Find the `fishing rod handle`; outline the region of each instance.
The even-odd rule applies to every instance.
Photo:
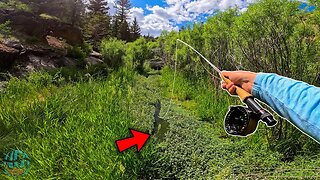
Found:
[[[272,127],[276,125],[277,123],[277,122],[274,118],[268,111],[263,108],[262,107],[259,103],[255,101],[253,96],[249,93],[243,89],[237,86],[236,87],[236,92],[239,97],[254,113],[258,115],[261,120],[267,124],[267,126]],[[221,75],[221,78],[228,84],[232,83],[233,82],[229,79]]]
[[[238,95],[242,102],[244,102],[247,98],[252,97],[253,97],[252,95],[243,89],[237,86],[236,87],[236,94]],[[229,84],[233,82],[229,79],[221,75],[221,77],[223,80],[224,81],[228,84]]]

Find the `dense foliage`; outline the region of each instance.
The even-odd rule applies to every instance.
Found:
[[[104,60],[110,67],[114,68],[118,68],[123,65],[123,60],[125,53],[125,43],[124,41],[120,41],[116,39],[112,39],[108,41],[106,40],[102,41],[101,45],[100,46],[101,52]]]
[[[310,83],[316,85],[320,86],[320,68],[319,53],[320,43],[319,20],[318,18],[320,11],[317,9],[311,12],[306,12],[298,7],[300,3],[294,1],[282,0],[264,0],[249,7],[247,11],[241,13],[236,9],[229,10],[225,12],[221,12],[212,17],[204,24],[193,24],[195,25],[179,32],[164,32],[158,41],[162,51],[161,53],[166,62],[173,67],[175,60],[176,39],[181,39],[196,48],[221,69],[226,70],[236,70],[240,69],[258,72],[276,73],[281,75]],[[291,157],[303,148],[304,144],[308,144],[309,141],[301,140],[304,135],[286,121],[280,118],[280,122],[277,127],[269,130],[265,137],[268,141],[270,145],[282,150]],[[178,44],[178,70],[182,72],[191,83],[197,84],[204,78],[209,78],[207,73],[201,64],[198,56],[185,46]],[[216,86],[218,87],[219,82],[215,82]]]
[[[131,43],[129,43],[127,44],[126,55],[128,60],[133,63],[134,69],[138,70],[139,72],[143,72],[144,70],[145,61],[151,59],[152,57],[152,48],[145,38],[142,37],[137,40]]]
[[[140,29],[135,20],[131,28],[126,18],[131,4],[128,0],[117,0],[117,14],[113,18],[108,14],[107,1],[99,0],[89,0],[88,11],[84,11],[85,4],[81,1],[46,1],[7,0],[0,3],[0,7],[28,10],[82,27],[88,40],[101,54],[105,64],[88,67],[82,66],[74,69],[64,68],[48,72],[34,73],[22,79],[12,78],[0,95],[0,153],[3,154],[14,147],[25,150],[32,159],[32,168],[25,179],[204,179],[271,179],[302,178],[319,179],[319,145],[290,124],[278,117],[280,121],[276,128],[266,128],[262,122],[256,133],[250,137],[242,138],[228,136],[223,128],[223,120],[230,105],[242,104],[237,98],[228,96],[220,87],[220,79],[212,78],[211,69],[193,52],[175,40],[182,39],[197,49],[222,70],[244,70],[275,73],[320,86],[319,59],[320,38],[319,23],[319,9],[309,12],[299,9],[299,2],[287,0],[262,0],[252,5],[244,12],[234,9],[218,12],[204,23],[187,27],[178,32],[164,32],[154,42],[140,36]],[[151,133],[154,128],[153,124],[154,103],[159,99],[162,105],[160,131],[154,135],[140,154],[135,153],[133,149],[121,154],[116,151],[115,140],[129,136],[128,127]],[[83,60],[92,50],[92,46],[85,43],[69,49],[68,56]],[[164,61],[166,65],[161,71],[153,71],[146,68],[148,60]],[[0,34],[8,34],[10,30],[8,23],[0,25]],[[60,8],[67,9],[60,14],[55,12]],[[177,63],[177,73],[173,72]],[[3,169],[0,165],[0,175]]]
[[[0,25],[0,37],[3,36],[5,37],[6,36],[10,35],[12,32],[11,28],[9,27],[10,21],[5,22],[7,23],[1,24]]]
[[[138,22],[134,19],[130,20],[129,15],[129,9],[131,8],[131,4],[129,0],[120,0],[116,1],[116,12],[113,16],[109,12],[109,5],[107,0],[92,0],[88,1],[84,0],[58,0],[54,1],[48,0],[35,0],[31,1],[27,0],[5,0],[0,2],[0,9],[30,12],[45,18],[49,18],[67,23],[73,26],[80,27],[87,41],[89,41],[93,46],[98,48],[100,42],[105,38],[117,38],[126,41],[133,41],[137,39],[141,36],[141,31]]]

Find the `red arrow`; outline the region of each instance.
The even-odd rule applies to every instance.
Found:
[[[147,140],[149,139],[150,135],[145,133],[141,132],[131,129],[130,130],[132,134],[133,136],[134,137],[122,139],[115,142],[117,146],[120,153],[134,146],[137,146],[138,153],[143,148]]]

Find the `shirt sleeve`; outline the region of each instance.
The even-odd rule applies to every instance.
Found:
[[[254,86],[252,92],[253,96],[269,105],[271,108],[281,116],[285,118],[293,124],[302,131],[320,143],[320,88],[310,85],[306,83],[287,78],[275,74],[259,73],[255,79]]]

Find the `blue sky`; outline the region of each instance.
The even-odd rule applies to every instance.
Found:
[[[212,16],[216,10],[224,11],[229,8],[238,7],[242,11],[246,11],[247,7],[251,4],[256,2],[259,0],[131,0],[132,5],[131,14],[132,19],[136,17],[141,27],[142,34],[145,35],[159,36],[162,31],[165,30],[171,31],[173,30],[177,31],[180,27],[189,23],[197,22],[201,21],[205,21],[208,16]],[[306,9],[306,11],[311,11],[315,8],[309,6],[305,3],[301,4],[301,9]],[[108,0],[110,7],[114,2],[116,0]],[[111,13],[113,11],[111,7]]]

